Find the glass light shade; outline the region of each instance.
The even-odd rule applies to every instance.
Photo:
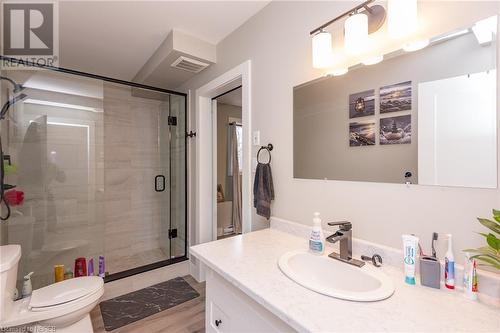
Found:
[[[416,31],[417,27],[418,14],[417,11],[417,0],[388,0],[388,32],[390,37],[396,39],[404,37]]]
[[[312,48],[313,68],[326,68],[331,66],[333,62],[332,55],[332,41],[331,34],[325,31],[321,31],[312,37]]]
[[[384,59],[383,55],[378,55],[380,56],[375,56],[363,59],[361,62],[365,65],[373,65],[379,63]]]
[[[348,53],[356,55],[361,53],[366,50],[368,43],[368,19],[367,15],[363,14],[355,14],[347,18],[344,24],[344,34],[345,48]]]
[[[407,52],[411,52],[419,50],[424,48],[429,45],[430,41],[427,39],[423,39],[425,40],[420,40],[408,43],[403,46],[403,50]]]
[[[332,70],[327,73],[327,75],[336,76],[340,76],[345,74],[348,73],[348,68],[343,68],[343,67],[341,68],[337,68]]]
[[[493,37],[497,30],[497,16],[492,16],[492,17],[479,21],[473,25],[472,30],[477,40],[480,45],[486,44],[492,41]]]

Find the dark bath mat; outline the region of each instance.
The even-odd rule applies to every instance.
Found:
[[[149,316],[170,308],[200,296],[181,276],[146,288],[123,295],[100,303],[100,308],[106,332],[110,331],[134,322]]]

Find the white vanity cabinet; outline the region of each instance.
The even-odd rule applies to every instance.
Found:
[[[207,270],[206,275],[206,332],[220,333],[249,332],[257,332],[261,333],[268,332],[294,332],[296,331],[284,322],[230,283],[217,273],[212,270]]]

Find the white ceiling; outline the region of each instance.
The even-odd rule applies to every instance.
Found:
[[[77,1],[61,1],[59,4],[60,66],[82,71],[127,80],[131,80],[170,32],[174,28],[214,44],[219,42],[268,4],[268,1]]]

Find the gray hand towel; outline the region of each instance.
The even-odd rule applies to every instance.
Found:
[[[269,219],[271,215],[270,205],[272,200],[274,200],[274,192],[272,176],[271,168],[270,164],[266,164],[258,163],[256,170],[253,190],[254,200],[254,206],[256,209],[258,215],[265,217]]]

